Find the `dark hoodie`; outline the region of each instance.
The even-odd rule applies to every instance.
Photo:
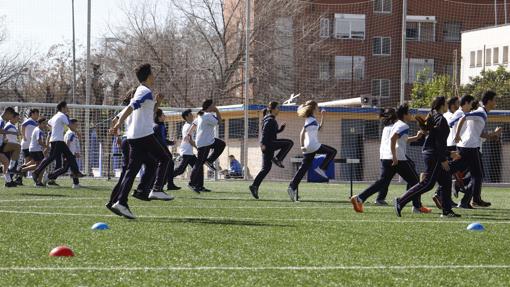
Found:
[[[429,131],[429,134],[425,141],[423,148],[423,154],[431,155],[435,157],[438,161],[442,162],[448,160],[449,152],[447,148],[447,139],[449,135],[450,131],[447,121],[442,114],[434,111],[432,117],[428,120],[428,124],[432,127]]]
[[[265,145],[271,145],[272,142],[277,139],[277,134],[283,132],[283,131],[285,127],[283,126],[279,128],[278,125],[277,121],[275,120],[275,116],[269,114],[264,117],[262,124],[262,135],[261,140],[260,142]]]

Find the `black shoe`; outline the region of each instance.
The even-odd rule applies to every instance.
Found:
[[[198,194],[200,194],[200,189],[193,186],[189,184],[188,187],[190,190]]]
[[[31,176],[32,176],[32,179],[36,185],[38,182],[39,174],[38,174],[34,172],[33,172]]]
[[[442,204],[441,199],[439,195],[435,194],[432,199],[438,209],[442,210]]]
[[[400,217],[401,217],[401,214],[402,208],[399,203],[399,198],[395,198],[394,201],[394,209],[396,213],[397,216]]]
[[[85,174],[81,173],[82,172],[78,172],[76,173],[72,173],[71,176],[73,178],[81,178],[85,177]]]
[[[249,185],[249,189],[252,195],[255,199],[259,199],[258,192],[258,187],[256,186],[251,185],[250,187]]]
[[[23,186],[22,178],[21,177],[17,177],[15,181],[14,179],[15,184],[18,186]]]
[[[198,189],[200,190],[198,191],[203,192],[209,192],[213,191],[204,187],[202,187]]]
[[[61,186],[54,181],[56,180],[49,180],[47,184],[49,186],[57,186],[55,187]]]
[[[213,165],[215,164],[208,161],[205,162],[205,163],[211,170],[216,171],[217,171],[216,167]]]
[[[457,207],[459,208],[466,209],[476,209],[470,204],[465,204],[460,203]]]
[[[139,190],[135,190],[132,195],[134,197],[137,199],[144,201],[150,201],[150,200],[147,193]]]
[[[17,184],[13,181],[9,182],[7,182],[5,183],[5,187],[8,188],[17,187]]]
[[[181,190],[180,189],[182,188],[175,185],[170,185],[168,186],[167,187],[167,191]]]
[[[42,184],[44,183],[39,182],[35,184],[35,187],[38,188],[46,188],[46,185]]]
[[[490,202],[486,202],[482,200],[478,201],[473,201],[472,204],[473,206],[484,207],[490,207],[491,205],[491,203]]]
[[[124,216],[122,214],[115,209],[112,209],[112,205],[114,204],[110,203],[106,203],[105,206],[106,208],[116,215],[120,216]]]
[[[462,216],[459,214],[457,214],[452,211],[449,212],[445,214],[444,212],[441,216],[441,218],[458,218]]]
[[[275,165],[281,168],[285,168],[285,167],[282,163],[282,161],[276,158],[273,158],[272,161]]]

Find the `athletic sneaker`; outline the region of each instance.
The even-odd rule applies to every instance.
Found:
[[[314,170],[317,174],[325,179],[329,179],[329,178],[326,174],[324,170],[323,170],[319,167],[315,168]]]
[[[441,199],[439,195],[435,194],[432,199],[438,209],[442,210],[442,204]]]
[[[395,198],[394,201],[394,209],[396,213],[397,216],[400,217],[401,217],[401,214],[402,208],[399,203],[400,198]]]
[[[39,174],[38,174],[34,172],[32,172],[32,175],[31,175],[34,182],[35,183],[37,184],[38,182]]]
[[[137,199],[144,201],[150,201],[150,200],[146,192],[139,190],[135,190],[132,195],[134,197]]]
[[[175,185],[170,185],[168,186],[167,187],[167,191],[172,191],[179,190],[182,188]]]
[[[152,190],[149,195],[148,198],[150,200],[155,200],[170,201],[174,199],[174,197],[165,193],[166,192],[160,191],[156,191]]]
[[[413,206],[412,211],[414,212],[412,213],[419,214],[427,214],[432,212],[432,209],[430,208],[424,207],[426,206],[422,206],[419,208],[417,208]]]
[[[465,204],[459,203],[457,207],[459,208],[466,209],[476,209],[470,204]]]
[[[72,189],[79,189],[83,187],[79,184],[73,184],[72,187]]]
[[[116,210],[118,212],[123,216],[129,219],[136,219],[136,216],[130,211],[129,207],[123,206],[118,202],[112,205],[112,209]]]
[[[209,189],[204,187],[200,187],[199,190],[201,192],[210,192],[213,191]]]
[[[38,188],[46,188],[46,185],[42,184],[44,183],[39,182],[35,184],[35,187]]]
[[[17,184],[13,181],[9,182],[7,182],[5,183],[5,187],[8,188],[17,187]]]
[[[112,206],[112,204],[111,203],[107,203],[106,202],[105,207],[113,213],[119,216],[123,216],[117,209],[113,209]]]
[[[282,161],[276,158],[273,158],[272,161],[275,165],[281,168],[285,168],[285,167],[282,163]]]
[[[215,164],[208,161],[205,162],[205,163],[211,170],[216,171],[217,171],[216,167],[213,165]]]
[[[363,201],[358,197],[360,196],[356,195],[350,198],[351,203],[353,206],[354,210],[358,213],[362,213],[364,212]]]
[[[478,201],[472,201],[471,205],[477,207],[490,207],[491,205],[491,203],[490,202],[486,202],[482,200]]]
[[[462,216],[458,214],[457,214],[452,211],[449,212],[445,214],[441,214],[441,218],[458,218]]]
[[[188,188],[192,191],[198,194],[200,194],[200,189],[195,187],[191,185],[188,185]]]
[[[14,182],[17,186],[23,186],[22,177],[20,176],[18,176]]]
[[[389,204],[384,200],[375,200],[374,203],[376,206],[388,206]]]
[[[249,189],[252,195],[255,199],[259,199],[258,192],[258,187],[256,186],[251,185],[250,184]]]
[[[81,173],[82,172],[78,172],[76,173],[72,173],[71,176],[73,178],[80,178],[85,177],[85,174]]]
[[[293,200],[293,202],[297,201],[297,190],[292,188],[292,187],[289,186],[287,190],[289,196],[292,202]]]

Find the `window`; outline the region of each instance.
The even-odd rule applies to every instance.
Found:
[[[335,21],[334,34],[335,38],[340,39],[365,39],[365,15],[361,14],[335,14]]]
[[[365,62],[365,57],[361,56],[335,56],[335,78],[342,80],[350,80],[352,79],[357,80],[361,80],[364,78]]]
[[[490,66],[492,63],[492,49],[486,49],[485,52],[485,64],[486,66]]]
[[[483,52],[482,50],[478,50],[477,53],[477,57],[476,66],[478,67],[482,67],[483,57]]]
[[[425,81],[431,79],[433,75],[434,71],[434,59],[420,59],[413,58],[409,59],[406,59],[407,81],[407,83],[411,84],[417,81]]]
[[[406,21],[406,39],[410,41],[433,42],[435,41],[435,32],[436,20],[435,16],[407,16]]]
[[[329,61],[324,60],[319,63],[320,65],[319,70],[320,68],[319,75],[319,79],[322,80],[329,80],[330,78],[330,65]]]
[[[230,119],[229,122],[229,139],[240,139],[244,138],[244,119],[242,118],[240,119]],[[256,138],[258,137],[259,127],[259,123],[258,118],[249,118],[248,121],[248,137],[251,138]]]
[[[459,23],[453,23],[455,22],[450,23],[446,22],[444,28],[444,41],[449,42],[457,42],[461,41],[461,24]]]
[[[475,51],[471,51],[470,54],[470,67],[475,67],[476,65],[476,53]]]
[[[374,3],[374,12],[381,13],[391,13],[392,9],[392,0],[375,0]]]
[[[382,98],[389,98],[390,96],[390,80],[386,79],[374,79],[376,80],[372,80],[372,96],[377,99]]]
[[[499,48],[497,47],[495,48],[493,48],[493,64],[495,65],[499,64]]]
[[[328,18],[321,18],[320,21],[320,38],[329,38],[330,36],[330,19]]]
[[[508,56],[509,48],[508,46],[504,46],[503,49],[502,63],[504,64],[508,64]]]
[[[373,40],[373,54],[376,55],[390,55],[391,53],[391,38],[389,37],[375,37]]]

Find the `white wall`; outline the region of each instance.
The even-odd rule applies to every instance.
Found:
[[[508,63],[502,63],[504,47],[510,46],[510,25],[502,25],[504,26],[492,27],[463,32],[461,38],[462,43],[461,54],[461,84],[466,84],[470,82],[469,78],[479,75],[483,69],[495,70],[498,66],[503,65],[508,69]],[[484,48],[487,50],[491,49],[491,65],[486,65],[486,55]],[[496,64],[493,58],[494,48],[499,48],[499,58]],[[477,51],[481,50],[482,52],[481,66],[476,66],[478,55]],[[471,54],[474,50],[475,54],[475,67],[470,67]]]

